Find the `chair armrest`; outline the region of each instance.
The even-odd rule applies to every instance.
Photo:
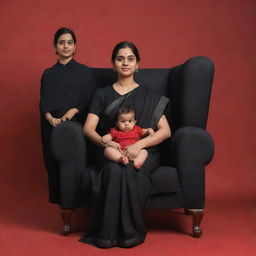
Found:
[[[186,208],[198,208],[202,209],[204,205],[205,187],[205,165],[209,163],[213,157],[214,153],[214,146],[213,141],[209,133],[205,130],[201,128],[195,127],[182,127],[175,132],[172,138],[171,143],[171,150],[172,158],[174,158],[175,165],[178,171],[178,175],[180,184],[183,192],[184,198],[184,203]]]
[[[182,127],[175,131],[172,137],[171,142],[171,151],[173,155],[174,153],[176,165],[178,165],[185,160],[191,162],[196,162],[199,164],[205,165],[209,164],[213,157],[214,153],[214,145],[213,140],[210,134],[204,129],[196,127]]]
[[[52,152],[55,157],[59,162],[76,161],[84,161],[86,154],[86,141],[82,129],[82,125],[75,121],[66,121],[57,126],[53,128],[50,139],[51,143]]]

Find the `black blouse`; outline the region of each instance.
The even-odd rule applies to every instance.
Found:
[[[41,114],[49,112],[55,117],[61,117],[65,112],[71,108],[77,108],[80,113],[85,111],[86,107],[88,107],[96,89],[96,85],[92,75],[90,69],[84,65],[77,62],[72,58],[68,63],[64,65],[58,62],[50,68],[45,70],[42,76],[41,81],[41,89],[40,110]]]

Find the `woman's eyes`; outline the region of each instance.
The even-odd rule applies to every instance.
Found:
[[[130,56],[132,57],[127,57],[128,62],[132,62],[135,61],[135,57]],[[120,56],[115,58],[117,59],[116,60],[120,62],[125,60],[125,58]]]
[[[58,41],[58,44],[62,45],[66,44],[64,43],[67,42],[68,45],[73,45],[74,43],[74,41],[73,40],[65,41],[64,40],[62,41]]]
[[[136,59],[133,57],[128,57],[128,61],[130,62],[132,62]]]

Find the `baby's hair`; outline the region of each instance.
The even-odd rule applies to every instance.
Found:
[[[120,107],[117,113],[116,120],[118,120],[118,117],[122,114],[127,114],[132,113],[134,116],[135,121],[136,119],[136,115],[135,110],[131,108],[128,106],[124,106]]]

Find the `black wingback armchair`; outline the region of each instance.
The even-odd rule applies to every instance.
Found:
[[[193,225],[193,237],[200,237],[202,233],[200,226],[204,211],[205,195],[205,167],[212,159],[214,152],[214,146],[213,141],[206,129],[212,84],[214,72],[214,66],[211,60],[206,57],[195,57],[190,59],[183,64],[169,69],[141,69],[136,75],[135,80],[140,84],[151,88],[161,94],[167,96],[170,100],[169,108],[166,114],[171,126],[172,133],[172,137],[166,141],[161,146],[161,166],[154,170],[151,176],[151,193],[146,205],[147,208],[155,208],[170,209],[185,208],[185,214],[192,215]],[[93,157],[88,150],[87,142],[82,133],[82,126],[76,122],[68,121],[54,128],[52,135],[52,143],[53,151],[60,165],[60,171],[63,162],[67,161],[67,155],[69,156],[70,168],[72,168],[72,164],[79,165],[82,173],[80,182],[81,187],[77,188],[81,196],[78,202],[78,207],[87,207],[90,203],[90,182],[88,174],[83,174],[83,169],[90,164],[90,157]],[[92,68],[99,87],[112,84],[116,79],[115,74],[112,69],[102,68]],[[62,211],[62,218],[66,226],[71,224],[71,211]]]

